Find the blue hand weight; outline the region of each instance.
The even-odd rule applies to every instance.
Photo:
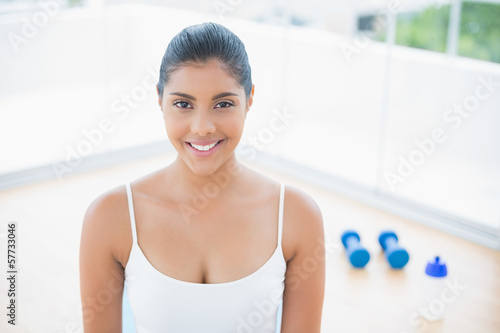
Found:
[[[379,237],[379,242],[385,253],[385,256],[391,267],[397,269],[403,268],[409,260],[409,255],[407,251],[398,244],[398,239],[396,235],[393,231],[382,231]]]
[[[346,250],[346,254],[350,262],[353,266],[357,268],[361,268],[365,266],[368,262],[370,258],[369,252],[365,248],[361,246],[360,242],[360,238],[357,232],[351,230],[347,230],[342,234],[341,239],[344,246]]]

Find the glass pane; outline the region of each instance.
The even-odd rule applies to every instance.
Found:
[[[395,49],[392,58],[385,150],[382,187],[386,194],[410,201],[428,209],[433,209],[458,221],[469,221],[488,230],[499,227],[500,215],[500,154],[500,141],[498,104],[500,106],[500,65],[467,58],[451,58],[447,55],[413,49]]]
[[[365,15],[368,10],[358,11],[356,2],[317,0],[313,4],[300,1],[292,1],[289,9],[292,24],[288,29],[286,37],[287,45],[286,63],[285,80],[285,107],[294,117],[280,136],[279,146],[273,147],[272,153],[310,168],[312,173],[317,170],[341,179],[369,188],[374,188],[376,181],[377,158],[379,150],[379,136],[385,56],[385,46],[359,34],[357,21],[360,15]]]
[[[397,22],[396,39],[396,44],[406,46],[434,51],[441,52],[446,52],[446,47],[450,6],[448,5],[438,5],[424,6],[429,1],[416,1],[411,7],[399,13]]]
[[[500,4],[469,2],[464,2],[462,6],[462,11],[460,31],[459,47],[458,54],[463,56],[485,60],[500,63]]]

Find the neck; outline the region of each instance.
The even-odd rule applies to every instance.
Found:
[[[217,196],[231,188],[235,182],[235,178],[240,176],[243,167],[237,160],[233,153],[217,170],[210,174],[202,175],[193,172],[186,163],[177,156],[176,160],[168,167],[167,167],[169,175],[169,188],[182,196],[186,195],[190,196],[200,191],[207,196]]]

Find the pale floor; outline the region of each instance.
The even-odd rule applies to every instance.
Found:
[[[327,240],[327,277],[323,319],[323,332],[379,332],[383,333],[438,332],[463,333],[500,332],[500,252],[483,247],[381,211],[299,181],[253,166],[275,179],[301,188],[315,198],[322,210]],[[82,218],[89,203],[102,192],[148,173],[171,161],[172,156],[151,158],[69,177],[59,181],[50,181],[0,192],[1,249],[6,252],[5,235],[8,221],[18,222],[18,322],[15,328],[6,325],[5,312],[1,315],[0,332],[82,332],[79,288],[78,255]],[[459,286],[445,291],[447,303],[445,318],[436,324],[419,321],[414,316],[423,286],[423,273],[426,262],[438,253],[447,261],[450,281]],[[411,258],[404,270],[396,271],[389,269],[377,240],[379,231],[388,227],[398,232],[401,244],[409,250]],[[355,270],[350,267],[339,241],[340,234],[347,228],[356,229],[373,257],[364,270]],[[0,288],[2,304],[6,304],[6,285],[3,277]],[[438,295],[433,304],[444,304]],[[1,263],[3,276],[6,272],[5,263]]]

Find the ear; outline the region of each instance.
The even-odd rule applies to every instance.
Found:
[[[246,116],[246,112],[247,114],[249,110],[253,103],[254,91],[255,85],[252,85],[252,87],[251,91],[250,96],[248,96],[247,102],[247,106],[245,114]]]
[[[163,111],[162,108],[162,96],[160,96],[158,85],[157,83],[156,85],[156,89],[158,97],[158,103],[160,107],[161,111]]]

